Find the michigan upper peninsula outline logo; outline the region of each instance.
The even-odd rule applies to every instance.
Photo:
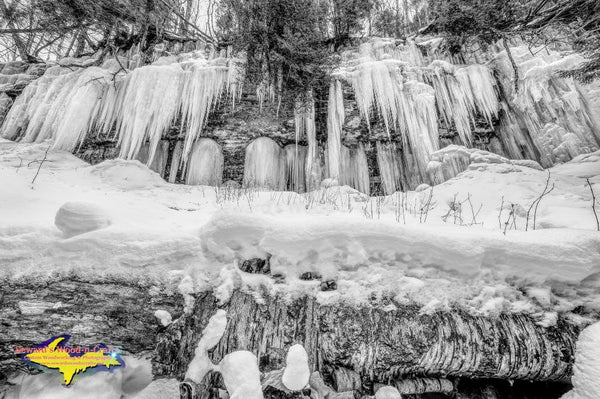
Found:
[[[17,346],[14,353],[21,354],[22,359],[30,365],[43,370],[47,369],[56,370],[62,374],[64,385],[68,386],[72,383],[74,376],[87,370],[104,371],[112,371],[112,369],[126,366],[120,355],[120,351],[117,347],[107,346],[102,344],[93,346],[84,347],[80,346],[70,347],[66,346],[67,341],[72,337],[67,334],[63,334],[52,338],[40,344],[30,348],[26,348]]]

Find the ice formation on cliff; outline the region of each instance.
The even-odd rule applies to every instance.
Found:
[[[318,144],[316,138],[315,115],[315,109],[314,100],[310,92],[303,98],[297,100],[294,111],[295,119],[296,144],[302,138],[306,138],[308,144],[305,165],[306,188],[309,192],[316,189],[320,186],[322,170],[321,169]]]
[[[206,138],[200,138],[193,146],[189,161],[187,167],[187,171],[186,184],[193,185],[203,185],[220,186],[222,182],[224,159],[221,147],[216,141]]]
[[[286,175],[287,189],[293,191],[301,193],[306,191],[306,176],[305,172],[307,152],[307,147],[295,144],[291,144],[284,147],[286,163]]]
[[[501,123],[498,132],[502,141],[511,140],[518,142],[518,146],[512,145],[507,146],[508,154],[512,158],[530,157],[532,153],[538,155],[540,163],[545,167],[568,161],[578,155],[595,151],[600,147],[600,127],[597,115],[600,108],[597,104],[592,104],[589,94],[590,88],[582,85],[569,78],[562,78],[556,75],[560,70],[567,70],[577,66],[584,60],[577,54],[566,55],[555,51],[537,51],[535,57],[525,45],[510,49],[519,69],[520,79],[518,83],[519,91],[515,92],[511,80],[513,73],[506,52],[499,53],[491,62],[498,75],[511,106],[505,107],[505,114],[509,122]],[[531,140],[525,140],[521,137],[511,138],[516,134],[520,137],[519,130],[527,132]]]
[[[56,65],[48,69],[42,77],[28,86],[10,110],[0,131],[0,136],[13,140],[20,138],[26,142],[40,142],[50,138],[54,140],[53,148],[74,151],[89,134],[111,133],[113,127],[119,140],[121,158],[136,159],[145,143],[149,143],[147,165],[152,164],[162,136],[181,118],[181,133],[184,143],[180,163],[185,164],[196,140],[201,135],[209,113],[226,92],[234,104],[240,95],[240,73],[239,60],[219,58],[207,60],[197,53],[159,58],[154,64],[123,72],[117,62],[108,61],[101,67],[91,66],[74,70],[67,66]],[[182,133],[184,125],[186,134]]]
[[[327,131],[328,166],[329,178],[338,179],[340,174],[340,154],[342,127],[344,122],[345,114],[343,99],[342,83],[338,80],[331,82],[329,93]]]
[[[243,183],[245,187],[265,187],[277,190],[281,190],[285,189],[286,182],[285,178],[286,168],[286,161],[284,151],[276,142],[269,138],[265,137],[260,137],[249,144],[246,149]]]
[[[556,72],[579,65],[581,56],[551,51],[534,55],[524,46],[514,46],[511,50],[519,68],[518,92],[514,89],[512,68],[505,52],[478,54],[474,64],[465,64],[465,57],[447,55],[440,51],[439,40],[431,39],[421,43],[373,38],[354,49],[342,53],[340,66],[333,71],[329,90],[326,147],[318,141],[314,94],[309,91],[300,96],[295,107],[296,142],[307,140],[306,155],[285,152],[285,161],[273,158],[274,147],[261,149],[272,154],[266,158],[270,164],[260,166],[260,157],[252,161],[246,182],[264,179],[268,168],[277,167],[267,185],[279,189],[286,186],[302,192],[317,189],[323,179],[333,179],[365,192],[369,190],[365,147],[357,145],[355,138],[345,136],[346,105],[351,113],[354,108],[344,101],[344,92],[353,91],[356,109],[371,133],[388,135],[376,146],[383,191],[387,194],[399,189],[413,189],[422,183],[437,183],[430,180],[432,154],[448,143],[481,147],[512,159],[533,159],[548,167],[600,148],[600,89],[556,76]],[[97,67],[94,59],[64,60],[49,68],[42,77],[29,84],[10,109],[0,130],[1,137],[35,143],[53,138],[53,148],[74,151],[92,134],[118,138],[120,158],[141,160],[171,182],[175,182],[186,169],[211,113],[223,98],[228,98],[232,106],[240,99],[244,67],[242,59],[205,57],[200,51],[159,58],[151,65],[139,67],[139,59],[111,59]],[[280,72],[267,83],[260,83],[257,91],[260,104],[266,99],[274,101],[282,80]],[[162,137],[179,138],[173,148],[165,148]],[[302,164],[304,171],[290,174],[290,167]],[[481,142],[482,129],[489,142]],[[167,159],[171,159],[170,168],[166,176]],[[343,148],[343,143],[352,148],[349,152]],[[247,149],[257,151],[259,144]],[[121,65],[132,66],[126,72]],[[216,165],[215,176],[221,174]]]

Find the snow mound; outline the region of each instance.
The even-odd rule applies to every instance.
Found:
[[[308,362],[308,355],[303,346],[299,344],[294,344],[288,351],[286,361],[286,365],[282,377],[282,382],[285,387],[293,391],[299,391],[305,388],[309,381],[310,373]]]
[[[577,342],[576,347],[574,373],[572,380],[574,389],[565,395],[562,399],[598,399],[600,396],[600,323],[595,323],[582,331]]]
[[[105,161],[101,163],[90,167],[89,173],[100,178],[104,183],[125,190],[132,190],[164,186],[167,184],[159,175],[137,160],[130,160],[114,159]]]
[[[153,381],[144,389],[138,393],[132,396],[125,396],[124,399],[158,399],[177,398],[180,396],[179,381],[175,379],[160,379]]]
[[[544,170],[537,162],[529,160],[512,160],[490,152],[474,148],[467,148],[463,146],[455,145],[450,145],[431,154],[431,159],[427,167],[427,171],[431,179],[435,184],[439,184],[453,178],[469,168],[473,164],[503,164],[520,166],[540,170]]]
[[[68,238],[107,227],[112,223],[105,210],[98,206],[92,203],[82,202],[68,202],[61,206],[55,215],[55,224],[58,229],[62,231],[66,238]]]
[[[401,395],[398,390],[394,387],[390,386],[383,386],[377,391],[375,395],[375,399],[401,399]]]
[[[257,357],[252,353],[248,351],[236,351],[225,356],[220,363],[217,369],[221,372],[230,399],[263,399],[262,386],[260,380],[260,374]]]

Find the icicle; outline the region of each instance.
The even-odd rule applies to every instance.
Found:
[[[153,160],[149,168],[156,172],[163,177],[165,172],[166,164],[168,156],[169,142],[166,140],[162,140],[159,144],[157,149]]]
[[[91,131],[97,122],[102,106],[102,100],[105,96],[114,99],[116,91],[111,82],[112,77],[109,71],[94,67],[89,67],[81,74],[71,90],[69,91],[67,100],[63,107],[56,107],[48,116],[57,123],[54,138],[53,148],[69,151],[73,151],[82,143],[89,131]],[[50,120],[46,119],[43,130]]]
[[[224,160],[223,153],[220,145],[212,139],[202,138],[194,145],[187,168],[186,184],[193,185],[201,185],[220,186],[222,183]]]
[[[493,127],[493,119],[497,118],[499,107],[497,93],[495,87],[495,81],[489,69],[485,66],[476,64],[458,69],[455,73],[456,78],[463,87],[464,92],[470,93],[472,97],[471,102],[474,103],[478,111],[484,116],[491,127]]]
[[[364,193],[368,195],[370,194],[370,183],[368,163],[363,143],[359,143],[359,144],[355,150],[351,152],[351,163],[353,167],[352,187],[356,188],[359,191]]]
[[[285,175],[286,167],[284,151],[276,142],[269,138],[265,137],[260,137],[251,142],[246,149],[243,184],[246,187],[261,187],[276,190],[285,190]]]
[[[284,147],[286,163],[286,173],[287,189],[296,192],[301,193],[306,191],[306,179],[305,175],[306,165],[307,147],[294,144],[291,144]]]
[[[308,149],[306,159],[306,190],[311,191],[319,188],[321,180],[321,170],[319,158],[319,151],[316,139],[315,114],[313,94],[308,92],[305,99],[301,99],[297,100],[294,112],[295,116],[296,141],[305,134],[308,145]]]
[[[592,152],[600,148],[600,128],[594,119],[600,108],[592,109],[584,89],[571,79],[564,79],[557,77],[555,72],[570,69],[579,65],[584,59],[576,54],[566,55],[555,52],[545,52],[534,57],[525,46],[511,48],[511,52],[519,68],[519,91],[515,94],[512,79],[513,74],[511,65],[505,52],[500,53],[493,62],[505,92],[513,96],[512,107],[505,112],[498,130],[502,143],[508,143],[509,151],[514,152],[515,143],[528,158],[534,153],[545,168],[560,162],[565,162],[580,154]]]
[[[394,193],[402,188],[402,173],[400,167],[400,163],[396,146],[394,142],[384,143],[378,140],[376,144],[377,154],[377,158],[383,191],[386,196]]]
[[[190,153],[193,143],[200,135],[206,123],[209,114],[215,106],[227,83],[229,78],[228,68],[218,64],[216,66],[209,66],[202,61],[191,64],[191,70],[185,80],[181,101],[182,118],[187,126],[187,132],[184,142],[183,158],[185,163]]]
[[[339,180],[340,170],[340,157],[341,139],[342,127],[344,122],[345,114],[343,99],[343,93],[341,83],[338,79],[331,82],[329,93],[328,112],[327,128],[328,134],[327,142],[328,158],[328,169],[329,175],[328,177]]]
[[[176,119],[180,108],[180,95],[183,75],[181,67],[177,64],[169,65],[153,65],[136,69],[127,75],[125,82],[122,105],[118,110],[117,118],[118,122],[117,128],[120,147],[120,157],[128,159],[135,158],[143,143],[148,140],[150,144],[149,155],[147,163],[151,164],[162,135]]]
[[[169,175],[167,180],[171,183],[175,183],[177,178],[181,163],[181,159],[183,151],[183,144],[181,141],[177,141],[174,148],[171,161]]]

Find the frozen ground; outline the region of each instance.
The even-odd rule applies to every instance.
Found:
[[[138,161],[110,160],[92,167],[67,152],[49,151],[32,185],[48,144],[22,144],[2,140],[0,150],[0,274],[8,278],[43,277],[58,273],[75,273],[90,277],[117,275],[132,279],[158,279],[177,286],[184,292],[213,289],[224,302],[235,287],[293,297],[307,292],[323,302],[341,301],[384,304],[418,302],[425,313],[457,304],[476,313],[496,314],[502,311],[530,312],[539,315],[541,324],[552,324],[554,312],[568,312],[581,304],[593,311],[600,311],[600,238],[592,208],[591,192],[584,179],[589,179],[600,198],[600,151],[550,169],[550,184],[555,187],[539,204],[534,232],[530,215],[529,231],[525,231],[527,209],[543,190],[549,173],[519,165],[475,163],[457,177],[431,189],[370,198],[347,187],[333,187],[306,194],[168,184]],[[65,223],[86,225],[86,213],[100,228],[91,232],[64,234],[55,225],[57,210],[70,201],[83,215],[70,215]],[[239,260],[270,255],[272,272],[286,276],[283,283],[267,276],[242,273],[236,266]],[[337,282],[336,291],[320,292],[318,281],[302,281],[298,275],[311,270]]]

